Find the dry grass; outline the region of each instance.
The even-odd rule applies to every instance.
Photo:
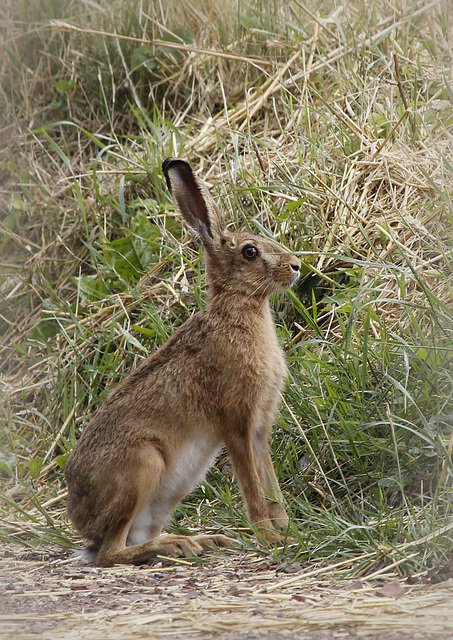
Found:
[[[60,468],[103,393],[203,303],[204,282],[196,245],[174,217],[159,169],[163,157],[174,154],[189,158],[198,173],[209,183],[235,225],[268,230],[302,257],[306,278],[289,298],[275,301],[277,321],[292,366],[276,453],[283,483],[293,505],[295,528],[302,530],[298,549],[283,552],[329,562],[336,552],[358,558],[360,546],[371,554],[367,569],[380,557],[380,545],[421,542],[416,552],[396,558],[420,569],[444,561],[451,538],[451,420],[452,266],[453,118],[450,57],[453,23],[449,2],[348,3],[256,2],[251,8],[240,3],[207,1],[123,3],[5,3],[1,67],[3,111],[1,165],[5,216],[1,222],[2,417],[5,425],[0,459],[5,479],[2,525],[4,539],[34,544],[44,539],[70,546],[72,538],[64,514],[66,492]],[[220,467],[192,503],[184,506],[173,527],[243,527],[235,496]],[[136,265],[128,272],[121,251]]]
[[[335,633],[355,637],[384,634],[396,638],[413,636],[445,637],[452,628],[450,607],[453,585],[451,580],[438,584],[421,584],[411,585],[399,580],[391,570],[360,580],[352,581],[344,577],[349,565],[343,562],[334,567],[303,571],[299,569],[289,577],[250,554],[239,561],[233,558],[212,559],[207,563],[193,567],[185,560],[175,567],[160,563],[152,567],[99,569],[82,570],[69,560],[56,559],[41,561],[22,558],[3,560],[0,566],[0,574],[7,568],[10,578],[21,574],[20,587],[5,589],[4,613],[0,617],[0,631],[22,640],[35,633],[45,634],[47,638],[74,637],[97,638],[106,633],[113,638],[131,637],[182,638],[206,638],[222,634],[271,633],[298,631],[305,634],[332,629]],[[19,600],[31,603],[26,611],[14,612]],[[41,603],[39,612],[32,603],[38,596]],[[35,587],[37,572],[40,576],[40,588]],[[58,612],[64,602],[64,614]]]

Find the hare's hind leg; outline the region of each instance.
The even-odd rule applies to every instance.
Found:
[[[96,566],[111,566],[115,564],[144,564],[152,558],[160,555],[170,557],[191,557],[199,555],[204,551],[216,547],[235,547],[235,542],[223,535],[206,535],[190,536],[167,534],[161,535],[144,543],[128,547],[124,546],[124,533],[120,531],[115,534],[107,535],[96,558]]]
[[[102,541],[96,556],[96,565],[101,566],[108,566],[129,561],[120,559],[127,546],[127,541],[131,527],[136,517],[148,502],[151,495],[157,491],[162,477],[165,472],[165,462],[161,454],[152,443],[142,443],[137,448],[128,450],[128,461],[121,467],[118,463],[109,470],[110,486],[107,492],[103,487],[103,498],[100,511],[97,515],[98,527],[104,530]],[[108,475],[104,474],[103,483]],[[152,537],[148,535],[146,539]]]
[[[201,432],[191,441],[186,442],[173,457],[172,461],[166,463],[156,448],[149,444],[146,451],[142,446],[137,457],[141,464],[136,464],[132,470],[136,492],[135,507],[126,514],[119,515],[116,526],[109,527],[95,561],[98,566],[109,566],[115,564],[141,564],[158,555],[175,557],[184,556],[188,557],[199,555],[202,551],[218,547],[232,548],[236,546],[235,541],[223,535],[201,535],[189,536],[166,534],[160,535],[166,521],[177,504],[187,494],[200,478],[210,463],[218,447],[218,440]]]

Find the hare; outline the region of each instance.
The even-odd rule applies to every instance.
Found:
[[[156,555],[191,556],[210,548],[236,546],[235,541],[223,535],[186,535],[160,534],[173,509],[203,477],[222,445],[226,445],[245,501],[250,520],[258,525],[265,539],[271,542],[280,541],[288,520],[269,450],[268,441],[286,374],[283,352],[278,342],[268,300],[269,295],[291,287],[300,274],[300,260],[267,238],[227,230],[221,213],[204,185],[193,173],[189,163],[177,158],[167,158],[162,166],[169,190],[183,219],[201,241],[205,250],[210,289],[208,306],[185,322],[166,343],[114,388],[85,430],[67,462],[65,473],[68,485],[68,516],[82,536],[91,542],[90,550],[98,566],[144,563]]]

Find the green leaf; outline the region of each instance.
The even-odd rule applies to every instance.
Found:
[[[147,349],[128,331],[118,324],[117,326],[119,330],[124,336],[130,344],[131,344],[141,351],[145,353],[148,353]]]
[[[115,272],[121,278],[130,283],[137,281],[140,276],[141,264],[134,247],[133,238],[129,235],[122,238],[117,239],[110,242],[106,242],[102,250],[106,262]]]
[[[174,48],[161,45],[158,47],[159,61],[166,62],[166,63],[170,62],[174,63],[174,62],[178,63],[182,62],[183,58],[182,54],[179,50]]]
[[[292,214],[295,211],[302,205],[307,202],[307,198],[301,198],[296,201],[292,202],[288,202],[286,205],[286,210],[288,214]],[[281,214],[279,217],[283,217]],[[284,216],[287,217],[289,216]]]
[[[162,234],[161,230],[157,225],[153,224],[147,219],[146,212],[142,210],[136,213],[131,219],[130,225],[131,229],[131,241],[139,261],[142,270],[146,270],[155,260],[156,245],[156,241],[162,238]]]
[[[9,451],[4,453],[0,451],[0,470],[7,472],[11,477],[14,473],[14,469],[17,462],[17,457]]]
[[[100,279],[97,275],[85,275],[83,276],[78,276],[73,278],[73,282],[77,284],[79,296],[83,302],[94,301],[98,301],[104,299],[110,295],[110,293],[104,281]]]
[[[158,209],[158,205],[157,201],[151,198],[138,198],[140,199],[133,200],[128,203],[128,209],[132,211],[147,209],[154,211]]]
[[[10,230],[14,230],[18,228],[21,215],[21,211],[18,209],[13,207],[10,214],[5,217],[2,222],[4,226]]]
[[[193,43],[195,40],[193,33],[182,27],[173,29],[173,32],[177,38],[173,38],[171,34],[167,34],[167,36],[163,39],[168,40],[177,41],[182,40],[184,43],[189,44]]]
[[[133,70],[143,65],[150,71],[160,66],[156,56],[154,47],[148,45],[144,45],[134,49],[131,55],[131,59],[130,63]]]
[[[27,465],[28,468],[31,476],[35,480],[39,475],[41,471],[43,463],[43,458],[37,457],[38,458],[34,458],[30,459]]]
[[[60,331],[60,327],[59,322],[52,318],[46,318],[44,317],[36,324],[28,334],[28,338],[32,340],[38,340],[44,342],[46,342],[57,335]]]
[[[65,80],[62,80],[54,82],[52,86],[62,92],[65,93],[75,88],[76,84],[72,82],[69,82]]]
[[[14,195],[11,202],[11,209],[15,211],[24,212],[28,211],[27,210],[27,204],[23,198],[18,194],[14,194]]]
[[[245,15],[239,11],[232,11],[233,15],[237,20],[238,22],[243,28],[248,30],[253,29],[262,29],[262,24],[254,18],[250,16]]]
[[[65,468],[68,457],[68,455],[58,455],[57,457],[56,455],[55,461],[62,471]]]
[[[447,100],[438,99],[431,102],[431,106],[433,110],[438,111],[442,111],[448,109],[452,107],[451,101]]]
[[[183,53],[177,49],[172,47],[166,47],[165,45],[161,45],[156,49],[159,62],[164,63],[182,62],[183,58]],[[162,39],[170,43],[183,44],[188,42],[190,43],[194,41],[194,36],[188,31],[183,28],[179,29],[175,29],[173,33],[165,33]]]
[[[443,364],[443,358],[442,353],[437,353],[433,350],[429,350],[423,347],[418,347],[415,351],[416,355],[422,360],[428,364],[433,367],[441,367]]]
[[[155,337],[157,332],[153,329],[151,329],[134,324],[135,325],[131,325],[131,329],[133,329],[138,332],[146,336],[146,337],[153,338]]]

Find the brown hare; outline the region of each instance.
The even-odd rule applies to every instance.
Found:
[[[114,388],[88,425],[68,460],[65,472],[68,484],[68,515],[80,534],[91,543],[89,548],[98,566],[146,562],[157,555],[192,556],[214,546],[235,546],[234,540],[222,535],[160,535],[165,523],[176,506],[200,480],[211,464],[222,445],[226,445],[252,522],[257,524],[268,542],[279,541],[288,521],[269,450],[268,441],[286,374],[284,358],[278,342],[268,300],[268,295],[288,289],[300,275],[300,260],[267,238],[227,230],[221,213],[204,185],[193,173],[189,164],[177,158],[167,158],[162,166],[168,186],[180,214],[204,245],[210,289],[208,306],[185,322],[166,343]]]

